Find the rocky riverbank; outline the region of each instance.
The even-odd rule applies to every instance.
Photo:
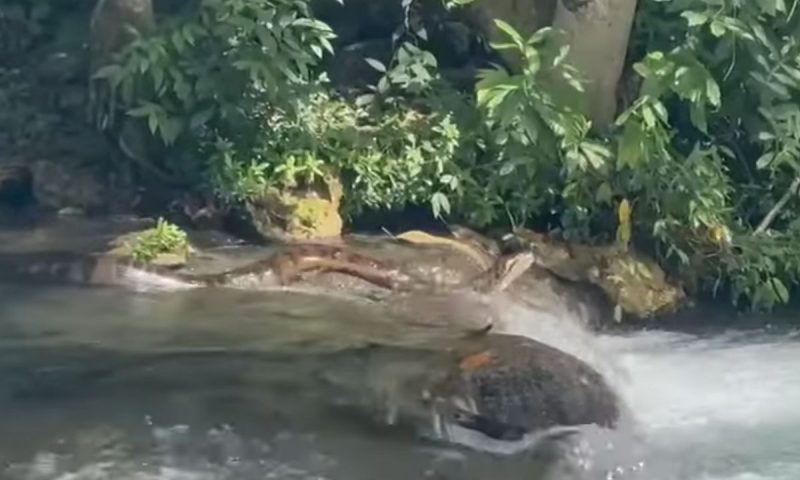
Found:
[[[418,231],[396,236],[348,235],[320,247],[324,251],[345,251],[374,260],[441,289],[437,291],[392,291],[346,272],[310,269],[288,284],[276,283],[199,287],[196,293],[203,297],[202,289],[240,291],[242,295],[267,295],[279,303],[299,294],[303,304],[336,304],[368,322],[338,326],[334,318],[312,331],[290,329],[291,345],[304,345],[307,356],[322,350],[365,359],[365,366],[388,370],[366,376],[383,378],[367,411],[379,410],[381,422],[410,422],[428,433],[449,439],[457,432],[470,431],[500,442],[519,442],[531,434],[558,427],[592,424],[613,428],[624,409],[602,375],[578,356],[542,343],[532,332],[545,331],[547,322],[574,323],[576,332],[609,325],[613,320],[613,303],[600,288],[551,273],[541,261],[502,290],[491,294],[459,289],[481,273],[503,247],[486,240],[474,244],[461,233],[460,238],[431,237]],[[190,231],[191,253],[184,264],[169,262],[155,269],[139,268],[126,257],[125,245],[153,222],[131,217],[88,218],[77,216],[54,216],[3,229],[0,234],[0,280],[17,284],[73,284],[149,291],[148,295],[182,295],[165,280],[180,272],[182,278],[197,278],[254,264],[270,267],[266,260],[294,247],[287,245],[254,246],[215,231]],[[99,338],[93,336],[91,343],[111,349],[127,348],[118,335]],[[227,339],[234,327],[221,319],[213,329]],[[119,275],[122,265],[143,275]],[[82,342],[81,324],[69,335]],[[364,388],[363,378],[347,388]],[[397,366],[413,362],[410,371]]]

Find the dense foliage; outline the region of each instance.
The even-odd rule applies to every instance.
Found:
[[[389,209],[428,203],[436,215],[476,225],[535,225],[560,230],[568,240],[631,242],[658,255],[689,287],[767,308],[786,301],[800,280],[800,220],[796,200],[800,179],[800,16],[798,0],[640,0],[621,95],[621,112],[610,134],[598,135],[574,102],[582,88],[579,73],[566,62],[568,48],[558,31],[547,28],[525,38],[500,19],[497,24],[507,39],[494,47],[520,59],[516,71],[494,66],[482,71],[474,91],[459,91],[444,80],[433,55],[425,51],[427,32],[415,19],[415,1],[403,0],[405,23],[394,39],[394,55],[388,65],[369,58],[368,62],[382,77],[369,91],[344,96],[326,80],[320,61],[333,52],[334,31],[313,16],[305,0],[199,0],[197,9],[161,22],[158,35],[141,38],[98,74],[114,91],[106,107],[116,121],[121,114],[141,122],[164,143],[166,153],[155,167],[192,187],[205,190],[230,203],[245,202],[269,186],[292,187],[334,173],[344,180],[346,213],[356,215],[366,208]],[[35,37],[37,22],[47,19],[46,0],[31,3],[2,0],[17,5],[13,18],[0,20]],[[0,92],[0,104],[16,97],[5,89]],[[468,0],[442,2],[455,10]]]

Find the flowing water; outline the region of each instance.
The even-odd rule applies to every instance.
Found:
[[[800,477],[800,335],[790,331],[719,331],[695,335],[657,331],[620,335],[591,336],[565,320],[509,306],[504,329],[536,337],[584,358],[605,374],[624,398],[635,422],[616,433],[587,428],[578,439],[513,454],[498,454],[442,443],[403,428],[389,428],[374,420],[374,393],[383,378],[413,367],[413,362],[390,357],[377,369],[346,353],[348,348],[362,345],[379,330],[391,338],[392,322],[374,323],[375,314],[334,299],[309,299],[301,295],[213,291],[137,293],[115,289],[0,287],[0,478],[12,480],[116,480],[307,479],[366,480],[457,479],[516,480],[545,478],[683,480],[794,480]],[[331,374],[350,388],[329,389]]]

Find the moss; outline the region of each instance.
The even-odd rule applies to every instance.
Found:
[[[687,299],[682,289],[668,281],[663,271],[655,262],[634,253],[617,253],[607,258],[607,266],[603,269],[598,281],[599,286],[614,300],[625,313],[639,318],[643,318],[673,310],[680,306]]]
[[[308,239],[340,237],[343,226],[343,221],[339,213],[343,188],[336,175],[330,174],[311,185],[291,189],[279,190],[273,187],[267,188],[261,196],[249,200],[248,208],[255,226],[266,238],[297,239]]]
[[[287,233],[294,238],[315,238],[336,237],[341,234],[343,223],[336,204],[328,199],[313,198],[301,198],[296,200],[293,211],[288,224]]]
[[[621,251],[614,245],[605,246],[569,245],[535,232],[521,230],[516,233],[514,240],[538,253],[539,266],[562,278],[575,282],[583,282],[596,285],[627,315],[638,318],[644,318],[677,309],[686,301],[686,295],[682,288],[672,283],[654,260],[633,251]]]

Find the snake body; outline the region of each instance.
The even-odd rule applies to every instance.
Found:
[[[35,279],[42,281],[91,285],[124,285],[133,278],[168,287],[247,287],[258,288],[289,285],[308,273],[336,272],[352,276],[384,289],[397,292],[420,292],[466,290],[489,293],[504,289],[531,265],[533,259],[530,253],[508,255],[497,257],[482,273],[458,285],[440,285],[427,279],[410,275],[393,266],[371,257],[354,252],[344,247],[324,244],[301,244],[290,246],[266,258],[218,273],[196,274],[150,265],[140,264],[111,255],[102,254],[94,255],[60,252],[0,254],[0,280],[15,281]]]

